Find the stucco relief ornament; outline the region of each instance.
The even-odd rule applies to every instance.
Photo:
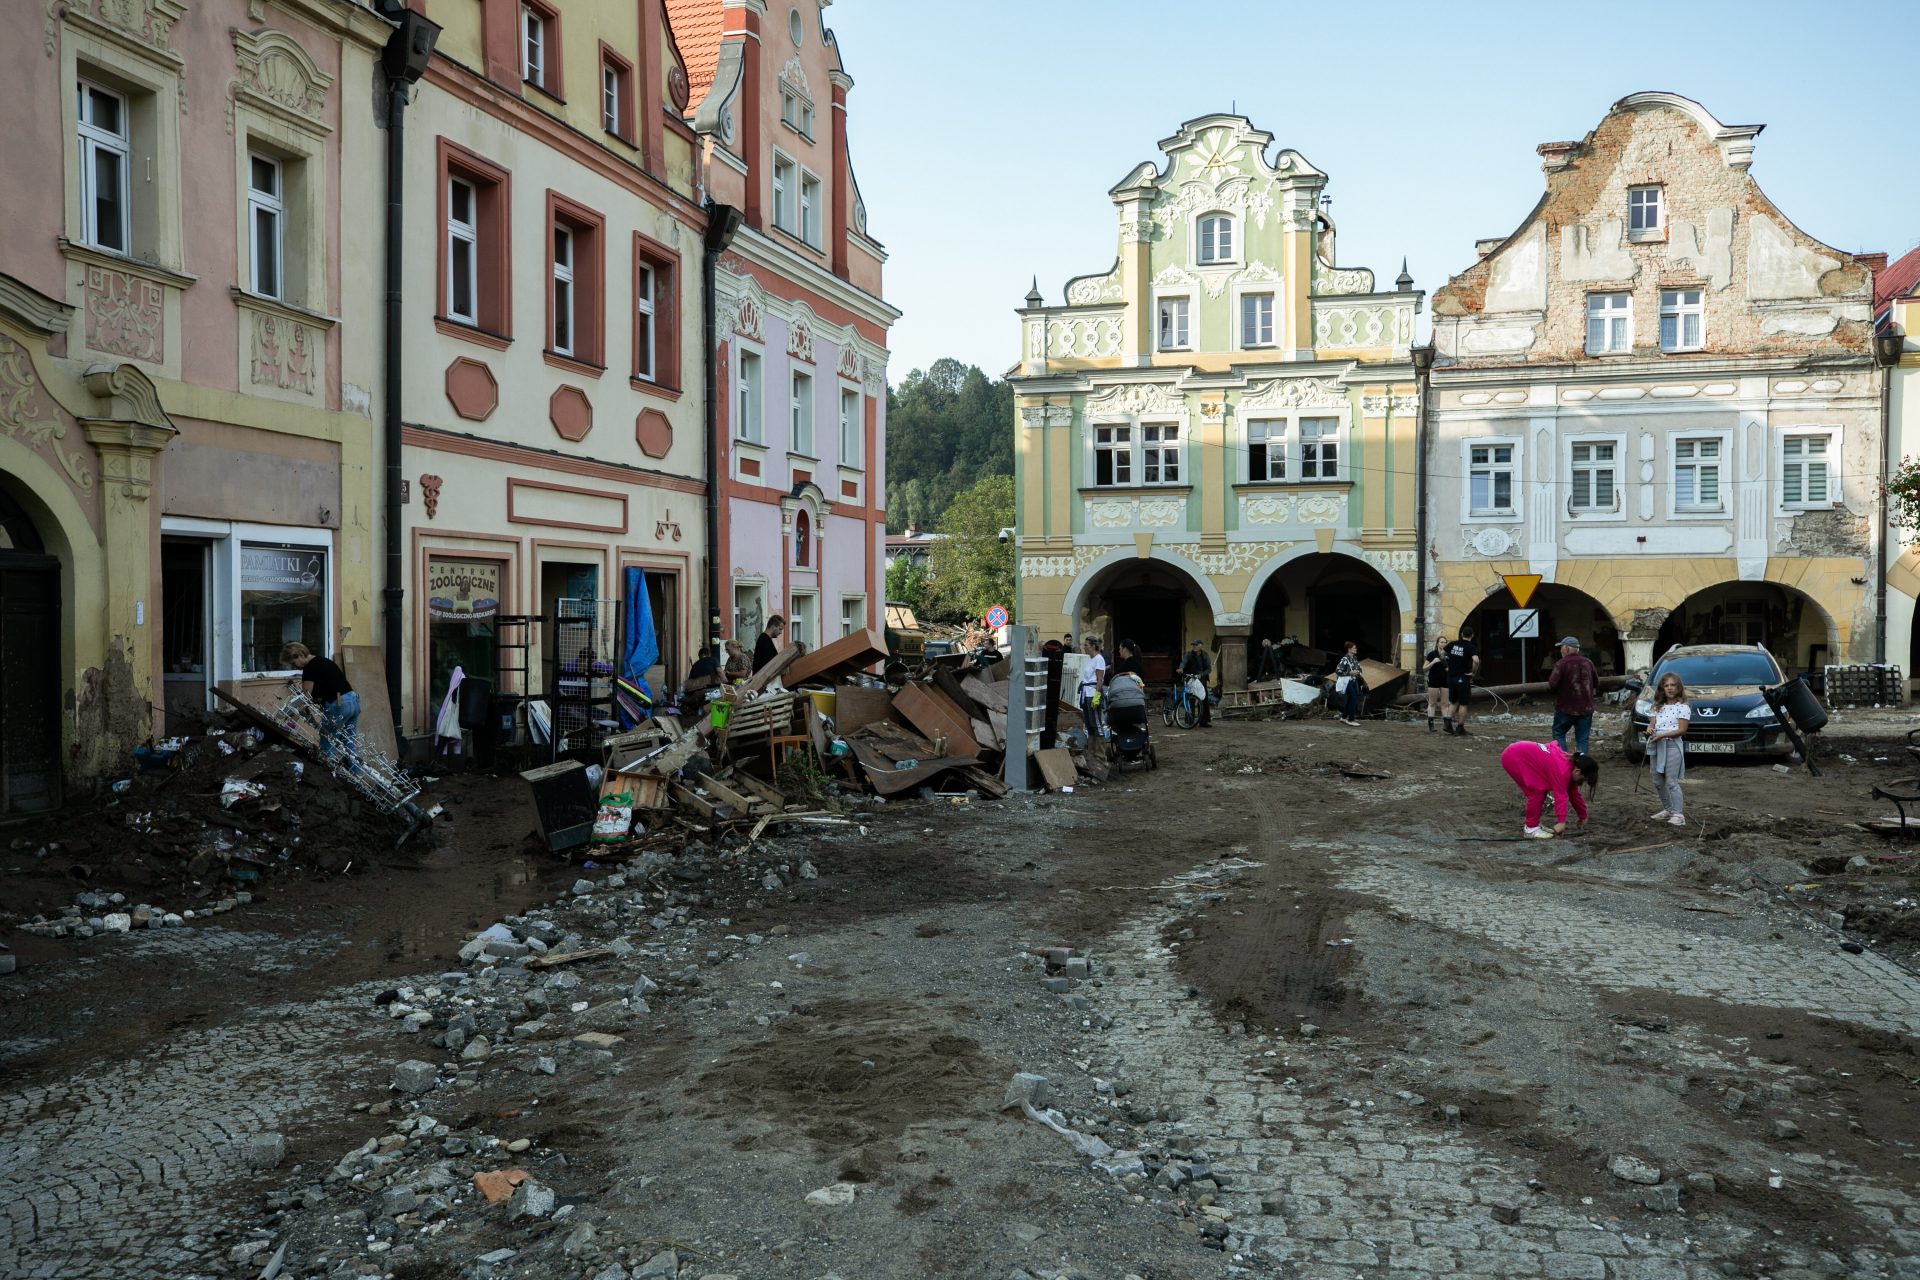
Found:
[[[656,541],[664,541],[670,536],[672,541],[679,543],[682,539],[682,530],[680,524],[672,519],[670,510],[665,510],[660,520],[656,522],[655,535]]]
[[[1196,544],[1172,543],[1164,545],[1167,552],[1190,561],[1203,573],[1211,577],[1253,573],[1273,557],[1287,551],[1292,544],[1285,542],[1242,542],[1227,544],[1225,551],[1203,551]]]
[[[762,313],[759,305],[752,297],[742,297],[737,301],[734,318],[733,331],[739,335],[756,341],[762,339]]]
[[[805,319],[797,319],[790,325],[786,352],[791,356],[810,363],[814,360],[814,340],[812,327]]]
[[[1096,528],[1123,528],[1132,524],[1136,507],[1134,502],[1122,500],[1099,500],[1089,503],[1088,510],[1090,523]]]
[[[81,15],[125,32],[140,42],[171,53],[170,40],[171,29],[185,13],[185,5],[176,0],[51,0],[46,9],[45,51],[51,56],[57,50],[59,25],[64,17],[71,13]]]
[[[1482,555],[1490,558],[1505,555],[1512,547],[1512,538],[1507,530],[1494,527],[1481,528],[1470,536],[1469,541],[1473,549]]]
[[[840,377],[855,382],[861,382],[861,360],[857,350],[848,342],[842,344],[839,349],[836,370]]]
[[[1082,545],[1060,554],[1037,555],[1027,554],[1020,556],[1019,573],[1022,578],[1044,578],[1073,577],[1102,555],[1112,551],[1111,547]]]
[[[1171,527],[1179,523],[1184,513],[1183,505],[1178,499],[1160,499],[1140,502],[1138,509],[1138,521],[1142,528],[1162,528]]]
[[[1169,386],[1157,383],[1138,383],[1113,386],[1089,397],[1085,407],[1089,415],[1185,414],[1186,406],[1183,398]]]
[[[436,517],[442,487],[445,479],[437,475],[423,473],[418,477],[426,515],[430,521]]]
[[[1318,295],[1345,295],[1368,294],[1374,290],[1374,273],[1368,268],[1329,268],[1315,256],[1312,281],[1314,293]]]
[[[1117,269],[1102,276],[1079,277],[1068,284],[1065,297],[1069,305],[1093,305],[1101,302],[1122,300],[1122,291]]]
[[[1248,525],[1279,525],[1289,523],[1292,513],[1292,502],[1290,498],[1281,496],[1260,496],[1244,500],[1241,517]]]
[[[83,293],[87,343],[93,350],[135,359],[157,362],[164,359],[163,290],[159,284],[130,274],[87,265]]]
[[[1291,378],[1270,380],[1255,386],[1251,384],[1240,405],[1243,418],[1246,410],[1255,409],[1346,408],[1347,401],[1334,378]]]
[[[226,118],[228,133],[234,133],[234,105],[240,99],[251,98],[271,109],[280,109],[318,122],[324,115],[326,93],[333,81],[293,38],[277,30],[253,32],[235,31],[233,37],[238,74],[228,87]]]
[[[1185,155],[1188,165],[1198,171],[1196,177],[1216,189],[1232,177],[1244,177],[1239,163],[1247,157],[1247,147],[1228,129],[1216,128],[1205,131]]]
[[[62,449],[60,442],[66,438],[67,426],[43,394],[26,349],[8,338],[0,335],[0,429],[28,446],[51,454],[75,485],[83,491],[91,491],[94,483],[93,475],[86,469],[82,454]]]
[[[1327,495],[1315,495],[1301,498],[1297,511],[1299,520],[1305,523],[1330,524],[1338,521],[1342,512],[1342,502],[1338,498]]]

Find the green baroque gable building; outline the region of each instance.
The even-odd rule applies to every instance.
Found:
[[[1045,306],[1036,286],[1020,313],[1022,358],[1015,372],[1019,619],[1051,634],[1137,640],[1152,679],[1165,679],[1191,639],[1218,646],[1225,688],[1245,686],[1248,653],[1263,637],[1335,648],[1351,637],[1366,655],[1404,666],[1413,660],[1419,403],[1410,347],[1421,298],[1403,268],[1395,290],[1377,292],[1371,270],[1336,265],[1334,225],[1322,196],[1328,176],[1238,115],[1214,114],[1190,121],[1159,144],[1164,163],[1143,162],[1110,192],[1118,222],[1118,258],[1106,272],[1070,279],[1063,306]]]

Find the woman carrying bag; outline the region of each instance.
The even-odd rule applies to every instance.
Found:
[[[1344,699],[1340,719],[1347,725],[1357,727],[1365,687],[1356,641],[1346,640],[1345,651],[1334,671],[1336,694]]]

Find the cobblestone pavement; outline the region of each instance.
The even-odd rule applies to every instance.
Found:
[[[1301,1280],[1420,1276],[1547,1277],[1553,1280],[1703,1280],[1764,1275],[1774,1280],[1920,1276],[1920,1202],[1903,1191],[1835,1173],[1833,1183],[1863,1213],[1884,1225],[1886,1254],[1867,1249],[1848,1258],[1716,1218],[1660,1218],[1654,1228],[1528,1186],[1537,1169],[1523,1156],[1478,1146],[1465,1130],[1433,1124],[1354,1067],[1337,1043],[1277,1040],[1269,1048],[1226,1031],[1205,1003],[1189,999],[1159,930],[1166,920],[1145,918],[1106,940],[1108,980],[1096,1006],[1116,1020],[1098,1050],[1130,1071],[1136,1095],[1180,1117],[1172,1144],[1206,1152],[1230,1180],[1219,1201],[1235,1215],[1229,1246],[1250,1253],[1253,1274]],[[1420,865],[1350,859],[1343,877],[1349,888],[1377,894],[1394,908],[1452,929],[1481,932],[1572,978],[1605,986],[1657,984],[1724,999],[1809,1002],[1861,982],[1876,994],[1855,1007],[1878,1024],[1908,1027],[1920,993],[1905,974],[1886,965],[1808,964],[1806,953],[1787,947],[1717,945],[1713,972],[1658,963],[1681,933],[1651,926],[1626,926],[1568,907],[1520,901],[1503,886],[1449,884],[1443,874]],[[1523,1207],[1517,1224],[1494,1220],[1499,1201]]]
[[[1342,887],[1377,897],[1394,910],[1428,924],[1473,934],[1512,950],[1564,976],[1614,991],[1646,988],[1743,1005],[1802,1009],[1906,1034],[1920,1034],[1920,979],[1879,956],[1756,941],[1738,937],[1732,924],[1711,933],[1656,921],[1624,919],[1616,910],[1597,911],[1567,903],[1537,883],[1462,882],[1455,874],[1417,863],[1334,856]]]
[[[146,1043],[132,1057],[107,1057],[57,1078],[0,1091],[0,1183],[10,1189],[0,1219],[0,1275],[13,1280],[100,1280],[230,1274],[225,1252],[253,1212],[252,1182],[242,1154],[251,1135],[291,1130],[327,1106],[343,1074],[363,1065],[355,1049],[364,1025],[363,997],[249,1010],[244,1018],[211,1028],[186,1029]],[[202,938],[201,960],[275,968],[289,963],[283,947],[263,937],[214,929],[125,939],[105,964],[124,965],[136,975],[143,964],[163,964]],[[29,1005],[47,997],[43,983],[25,975],[15,997]]]

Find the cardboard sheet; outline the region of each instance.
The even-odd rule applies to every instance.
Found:
[[[871,630],[854,632],[793,660],[781,676],[790,689],[804,681],[853,672],[882,663],[890,656],[883,632]]]

